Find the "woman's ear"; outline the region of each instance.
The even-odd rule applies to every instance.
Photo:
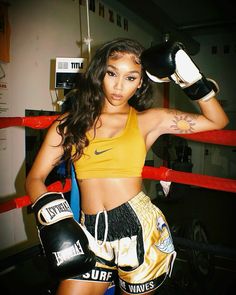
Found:
[[[140,82],[137,88],[139,89],[142,85],[143,81],[142,77],[140,81]]]

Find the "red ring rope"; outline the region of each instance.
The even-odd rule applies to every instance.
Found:
[[[27,206],[31,204],[31,201],[29,196],[23,196],[21,197],[15,198],[0,204],[0,213],[6,212],[16,208],[21,208]],[[47,187],[47,190],[53,192],[61,192],[65,193],[70,191],[71,185],[71,181],[70,179],[66,179],[64,185],[61,181],[57,181],[51,184]]]
[[[236,192],[236,180],[216,177],[185,172],[176,171],[162,166],[163,167],[158,168],[149,166],[144,166],[143,170],[142,177],[147,179],[168,181],[185,184],[198,186],[206,188],[230,192]],[[0,204],[0,213],[8,211],[15,208],[21,208],[27,206],[31,204],[30,198],[27,195],[22,197],[16,198],[6,202]],[[66,179],[64,186],[59,180],[53,183],[47,187],[48,191],[52,191],[69,192],[71,187],[71,183],[70,179]]]
[[[3,128],[17,126],[21,126],[30,127],[36,129],[43,129],[49,127],[52,122],[57,118],[58,118],[58,115],[54,115],[56,116],[44,116],[24,117],[6,117],[0,118],[0,129]]]
[[[236,146],[236,130],[214,130],[216,131],[197,132],[199,133],[189,134],[176,134],[176,136],[177,136],[191,140],[196,141],[207,143],[224,145],[231,146]]]
[[[161,180],[197,186],[218,190],[230,192],[236,192],[236,180],[198,174],[186,172],[176,171],[165,167],[155,168],[157,167],[144,166],[142,176],[143,178],[155,180]],[[219,144],[232,146],[236,146],[236,130],[222,130],[218,131],[201,132],[192,134],[176,134],[176,136],[182,137],[187,139],[215,144]],[[0,129],[3,128],[15,126],[23,126],[38,129],[48,128],[59,115],[54,116],[46,116],[24,117],[10,117],[0,118]],[[0,204],[0,213],[8,211],[15,208],[21,208],[31,204],[30,198],[27,196],[23,196]],[[70,191],[71,183],[70,179],[66,179],[64,186],[60,181],[58,181],[48,186],[48,191],[57,191],[66,192]]]
[[[236,192],[236,180],[233,179],[223,178],[187,172],[177,171],[165,167],[155,168],[157,167],[144,166],[143,171],[142,177],[145,178],[155,180],[161,180],[179,183],[198,186],[206,188],[230,192]]]
[[[218,130],[214,131],[201,132],[192,134],[174,134],[177,136],[191,140],[203,142],[208,143],[225,145],[230,146],[236,146],[236,130]],[[17,126],[23,126],[32,128],[37,129],[41,129],[49,127],[56,118],[58,118],[58,114],[53,116],[45,116],[23,117],[8,117],[0,118],[0,129],[3,128]]]

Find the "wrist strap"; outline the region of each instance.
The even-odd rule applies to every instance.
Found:
[[[70,218],[73,217],[73,214],[67,200],[63,199],[58,199],[46,204],[38,211],[37,216],[39,222],[43,225],[50,225],[55,223],[66,218]]]

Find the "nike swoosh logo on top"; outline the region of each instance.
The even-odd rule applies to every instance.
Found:
[[[112,149],[113,148],[108,148],[110,149],[100,150],[102,151],[95,150],[94,153],[96,155],[98,155],[108,151]]]

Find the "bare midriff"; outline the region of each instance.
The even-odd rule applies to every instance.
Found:
[[[96,214],[100,211],[104,210],[108,211],[130,200],[142,190],[142,181],[141,177],[130,177],[128,178],[99,178],[87,179],[79,180],[79,184],[81,195],[81,207],[82,211],[86,214]]]

